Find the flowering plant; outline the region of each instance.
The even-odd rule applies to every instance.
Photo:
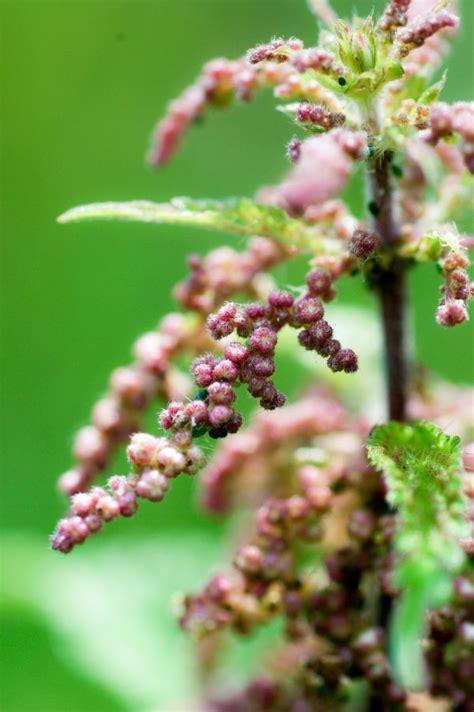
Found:
[[[174,290],[182,312],[171,314],[134,344],[135,363],[112,373],[108,394],[93,407],[92,423],[77,434],[74,445],[75,467],[60,477],[60,489],[71,498],[69,511],[52,536],[51,547],[66,554],[113,519],[135,515],[140,500],[162,501],[177,475],[202,473],[202,504],[212,513],[251,512],[238,532],[232,572],[213,577],[204,588],[181,599],[180,624],[194,636],[206,681],[218,665],[220,644],[229,631],[243,636],[277,618],[284,622],[280,647],[265,658],[266,675],[261,674],[243,690],[218,693],[207,685],[202,705],[211,711],[265,710],[416,709],[439,698],[457,710],[474,709],[473,630],[474,581],[468,558],[474,551],[472,516],[474,453],[467,395],[411,368],[406,330],[407,271],[423,261],[437,265],[443,277],[436,319],[441,327],[452,327],[468,319],[467,305],[473,293],[467,273],[470,238],[459,234],[453,220],[470,205],[474,167],[474,104],[460,102],[451,106],[439,100],[445,79],[432,81],[459,23],[454,8],[421,0],[391,0],[380,17],[339,21],[325,0],[309,0],[322,25],[318,47],[305,48],[299,39],[274,39],[235,61],[220,59],[208,63],[196,83],[171,104],[167,117],[158,124],[149,161],[158,167],[172,158],[189,127],[209,111],[252,99],[259,89],[272,88],[280,109],[301,133],[287,144],[291,171],[276,185],[260,189],[256,197],[216,202],[180,198],[163,205],[142,201],[94,204],[72,209],[59,218],[60,222],[115,219],[204,227],[249,239],[243,252],[223,246],[204,257],[189,256],[189,277]],[[359,369],[359,357],[346,343],[343,322],[335,333],[325,307],[336,298],[336,283],[343,277],[361,278],[380,305],[385,344],[387,423],[370,422],[366,403],[355,403],[340,385]],[[276,353],[289,355],[313,379],[316,359],[339,377],[322,372],[288,403],[276,384]],[[305,284],[278,290],[269,270],[297,256],[309,261]],[[364,218],[354,216],[341,195],[358,165],[365,171],[368,197]],[[104,487],[93,484],[120,444],[128,441],[129,476],[112,476]],[[139,431],[140,417],[157,397],[168,403],[159,415],[160,437]],[[246,425],[243,418],[247,394],[261,406]],[[455,419],[455,432],[449,435],[439,427],[448,413]],[[208,463],[204,452],[211,440],[224,439]],[[191,361],[192,381],[181,369],[185,360]]]

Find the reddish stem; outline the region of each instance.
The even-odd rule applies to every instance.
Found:
[[[377,286],[382,316],[385,350],[385,364],[387,391],[387,411],[389,420],[402,421],[406,419],[407,383],[408,376],[406,338],[406,283],[405,266],[394,258],[388,267],[379,276]],[[383,246],[387,252],[391,250],[398,239],[400,232],[393,200],[393,188],[391,175],[390,156],[385,154],[380,158],[374,158],[369,167],[369,182],[371,198],[371,208],[374,214],[374,228],[381,238]]]

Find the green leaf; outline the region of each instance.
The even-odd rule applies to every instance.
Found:
[[[90,204],[74,208],[61,215],[57,221],[61,223],[71,223],[98,220],[109,220],[130,221],[159,224],[182,225],[200,227],[248,237],[257,236],[267,237],[301,249],[311,249],[320,252],[340,252],[341,248],[337,241],[322,235],[318,228],[306,224],[302,221],[290,217],[282,210],[276,207],[263,205],[246,198],[229,200],[221,202],[207,201],[195,201],[185,198],[175,198],[171,202],[159,204],[147,201],[115,202]]]
[[[431,104],[438,99],[445,85],[447,77],[447,71],[445,71],[442,76],[440,80],[431,86],[426,89],[421,95],[418,100],[418,104],[423,105]]]
[[[459,437],[448,437],[433,424],[425,422],[406,424],[394,422],[374,428],[369,438],[368,453],[370,462],[385,475],[388,488],[387,500],[398,512],[398,524],[394,544],[399,557],[395,572],[395,582],[403,591],[392,621],[391,654],[395,673],[406,688],[415,689],[423,687],[423,658],[421,646],[427,609],[444,603],[449,599],[452,579],[464,562],[464,554],[457,541],[466,534],[466,523],[463,517],[465,506],[460,477],[461,450]]]

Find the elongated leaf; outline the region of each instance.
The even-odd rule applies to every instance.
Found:
[[[465,534],[466,523],[463,518],[465,506],[459,473],[461,453],[459,438],[445,436],[441,430],[431,423],[421,422],[413,424],[392,423],[376,427],[369,437],[368,453],[371,463],[384,473],[388,487],[388,498],[391,505],[398,509],[398,525],[394,543],[399,556],[395,574],[395,582],[403,591],[392,622],[391,652],[394,669],[403,685],[412,689],[423,687],[423,659],[421,646],[427,609],[442,604],[449,598],[452,578],[462,565],[464,556],[457,540]]]
[[[71,209],[58,218],[59,223],[70,223],[99,220],[113,220],[201,227],[242,236],[261,236],[270,238],[300,249],[310,248],[316,252],[333,254],[341,251],[341,243],[322,234],[319,229],[308,225],[297,219],[291,218],[281,209],[256,203],[247,198],[216,202],[193,201],[183,198],[177,198],[168,203],[159,204],[147,201],[115,202],[90,204]]]

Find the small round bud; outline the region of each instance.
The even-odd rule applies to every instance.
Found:
[[[69,496],[79,492],[86,487],[89,478],[87,472],[84,468],[76,468],[68,471],[61,475],[58,484],[60,491]]]
[[[216,405],[210,412],[209,417],[209,421],[212,427],[218,427],[223,425],[229,421],[232,416],[232,409],[225,405]]]
[[[223,318],[218,314],[214,314],[209,316],[207,321],[207,325],[209,332],[214,339],[218,340],[230,335],[233,332],[234,328],[232,321]]]
[[[243,420],[241,415],[237,411],[233,411],[232,415],[229,421],[227,422],[226,426],[228,433],[233,434],[239,430],[242,425]]]
[[[437,310],[436,320],[439,325],[446,327],[452,327],[465,321],[469,318],[465,304],[462,300],[453,300],[439,306]]]
[[[330,275],[326,272],[322,270],[315,270],[307,276],[306,281],[309,291],[315,296],[319,296],[324,295],[330,290],[332,285],[332,281]]]
[[[157,464],[161,472],[167,477],[175,477],[183,471],[186,461],[185,455],[174,447],[170,445],[162,448],[159,453],[157,459]]]
[[[328,339],[322,346],[318,347],[318,352],[321,356],[326,357],[333,356],[340,351],[341,345],[339,341],[335,339]]]
[[[316,348],[323,346],[332,336],[333,332],[332,328],[326,320],[320,320],[314,324],[310,329],[311,337],[314,344]]]
[[[85,517],[91,513],[94,508],[94,499],[92,495],[88,493],[81,493],[74,494],[71,500],[71,510],[77,515],[81,517]]]
[[[191,446],[186,452],[186,458],[185,471],[188,475],[192,475],[196,474],[199,470],[203,468],[206,462],[205,456],[201,449],[197,446]]]
[[[244,362],[247,358],[249,354],[248,348],[243,344],[237,342],[229,344],[224,351],[225,358],[231,361],[235,364],[239,364]]]
[[[378,237],[376,233],[361,229],[356,229],[353,234],[349,242],[349,250],[352,255],[360,259],[367,259],[375,250],[379,241]]]
[[[202,363],[198,363],[192,367],[192,370],[196,384],[200,388],[207,388],[212,381],[213,375],[213,368],[210,364]]]
[[[103,522],[100,516],[96,514],[90,514],[84,518],[90,533],[94,533],[99,532],[103,525]]]
[[[135,433],[131,438],[130,443],[127,449],[127,455],[129,462],[139,467],[149,467],[154,461],[162,441],[146,433]]]
[[[65,528],[67,534],[70,538],[73,543],[82,543],[86,539],[90,532],[86,523],[82,517],[78,516],[73,516],[66,520],[67,524]]]
[[[169,488],[169,482],[165,475],[156,470],[148,470],[143,472],[136,485],[135,489],[137,496],[154,502],[161,501]]]
[[[247,545],[241,547],[237,553],[234,562],[235,566],[244,573],[254,575],[258,573],[261,569],[263,561],[263,555],[261,549],[252,545]]]
[[[343,371],[347,373],[352,373],[358,370],[358,360],[356,354],[350,349],[342,349],[328,359],[328,366],[333,372]]]
[[[230,383],[217,381],[209,385],[209,399],[214,404],[230,405],[235,399],[235,393]],[[207,415],[207,407],[206,409],[206,417]]]
[[[287,144],[287,154],[286,152],[287,157],[292,163],[296,163],[299,159],[301,151],[301,142],[298,138],[294,138]]]
[[[138,505],[136,499],[134,492],[128,491],[121,495],[116,497],[120,512],[121,516],[127,517],[132,516],[137,510]]]
[[[257,355],[252,357],[249,361],[249,366],[254,372],[257,377],[261,377],[265,378],[270,376],[274,373],[275,369],[275,365],[272,357],[260,356]]]
[[[101,516],[105,521],[110,521],[118,516],[120,512],[120,508],[118,502],[111,496],[105,493],[98,497],[96,503],[96,510]]]
[[[249,303],[244,308],[244,313],[247,318],[254,321],[263,319],[267,318],[268,314],[268,309],[266,305],[261,303]]]
[[[229,381],[231,382],[236,380],[238,376],[238,370],[235,364],[231,360],[227,359],[223,359],[216,364],[213,370],[213,380],[220,380]]]
[[[204,401],[200,400],[194,400],[186,405],[185,409],[185,413],[187,417],[190,421],[193,427],[199,424],[205,424],[208,419],[208,406]],[[211,388],[217,384],[213,383],[210,387]],[[210,389],[209,392],[210,395]]]
[[[294,314],[295,320],[300,324],[310,324],[320,320],[324,313],[323,305],[319,299],[310,297],[306,297],[299,300],[295,303]]]
[[[249,346],[254,350],[262,354],[267,354],[273,352],[277,342],[277,335],[271,328],[262,326],[256,329],[255,330],[249,340]]]
[[[108,450],[107,443],[103,435],[98,429],[93,426],[84,426],[76,435],[73,448],[75,457],[79,460],[92,463],[101,468],[106,462]]]
[[[268,297],[268,301],[271,306],[278,309],[286,309],[291,308],[294,302],[294,297],[289,293],[287,292],[271,291]]]

